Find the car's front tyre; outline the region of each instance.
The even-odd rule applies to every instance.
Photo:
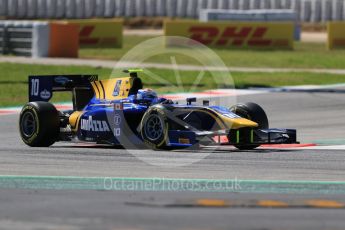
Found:
[[[269,124],[267,116],[263,108],[257,104],[255,103],[249,102],[247,103],[239,103],[231,107],[230,110],[234,113],[244,118],[248,119],[257,123],[258,125],[257,129],[267,129],[269,128]],[[261,145],[235,145],[235,147],[241,150],[251,150],[256,148],[260,146]]]
[[[167,144],[168,134],[168,119],[163,108],[156,106],[158,107],[151,107],[144,115],[141,122],[140,127],[141,136],[145,144],[149,147],[153,149],[161,149],[165,148]]]
[[[59,118],[59,114],[55,107],[51,103],[45,102],[28,102],[22,109],[20,114],[19,123],[19,129],[21,137],[24,143],[32,147],[47,147],[53,144],[57,141],[59,133],[59,125],[60,121]]]

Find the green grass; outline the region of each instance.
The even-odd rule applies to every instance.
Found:
[[[5,106],[22,105],[28,100],[27,83],[27,75],[59,74],[98,74],[101,79],[108,78],[113,70],[105,68],[96,68],[81,66],[55,66],[33,65],[20,64],[0,63],[1,74],[0,75],[0,106]],[[345,83],[345,75],[340,75],[309,73],[245,73],[235,72],[231,74],[236,88],[243,88],[255,86],[263,87],[267,87],[291,85],[318,84],[322,84]],[[146,75],[142,73],[142,79],[144,83],[144,87],[149,87],[154,89],[160,93],[172,93],[178,91],[190,91],[199,72],[193,71],[181,71],[180,73],[184,89],[177,89],[165,84],[160,83]],[[230,87],[230,84],[217,84],[211,76],[210,72],[206,72],[203,79],[199,82],[194,90],[197,91],[222,87]],[[173,70],[153,69],[149,70],[172,84],[176,85],[176,80]],[[66,101],[70,100],[70,95],[65,93],[56,93],[54,96],[54,101]]]
[[[338,50],[328,51],[326,48],[326,44],[320,43],[311,43],[295,42],[295,50],[291,51],[285,50],[278,51],[248,50],[227,50],[213,49],[216,53],[224,62],[227,66],[238,67],[258,67],[291,68],[334,68],[345,69],[345,50]],[[101,59],[118,60],[135,45],[148,39],[153,38],[152,36],[125,36],[124,41],[124,47],[121,49],[80,49],[80,58],[92,58]],[[146,60],[148,62],[167,63],[171,63],[170,58],[171,54],[162,55],[156,56]],[[196,61],[189,57],[181,55],[175,55],[179,64],[198,64]]]

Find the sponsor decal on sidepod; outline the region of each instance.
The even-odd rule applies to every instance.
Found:
[[[93,120],[92,116],[89,116],[88,119],[81,119],[81,130],[89,131],[102,132],[109,132],[110,130],[106,121],[98,120]]]

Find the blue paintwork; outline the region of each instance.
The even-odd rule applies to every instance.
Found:
[[[167,99],[162,98],[158,98],[150,100],[137,100],[134,95],[130,95],[128,98],[119,100],[113,100],[113,101],[97,99],[96,97],[93,97],[84,109],[85,113],[82,115],[80,120],[87,120],[91,116],[93,120],[100,121],[106,121],[110,131],[101,131],[93,129],[91,130],[83,130],[80,128],[78,132],[78,137],[80,140],[98,142],[105,141],[112,144],[117,145],[121,143],[121,135],[116,136],[116,131],[111,128],[116,126],[115,123],[111,123],[116,115],[120,118],[122,124],[118,128],[122,130],[117,132],[121,132],[125,129],[128,128],[132,129],[132,133],[138,134],[136,129],[143,116],[146,111],[151,105],[159,103]],[[123,110],[119,111],[114,111],[114,104],[121,103],[123,106]],[[135,122],[122,122],[130,117],[135,117]],[[133,142],[137,142],[139,135],[137,135],[136,138],[132,138]]]
[[[129,128],[133,131],[129,133],[137,136],[132,138],[132,142],[138,142],[137,138],[141,139],[136,130],[137,127],[147,109],[152,105],[168,100],[164,98],[157,98],[150,100],[137,100],[134,95],[130,95],[129,97],[124,99],[111,101],[97,99],[96,97],[92,98],[84,110],[86,112],[81,116],[81,120],[86,121],[91,116],[93,120],[100,121],[106,121],[110,131],[103,132],[97,131],[95,129],[91,130],[79,130],[78,135],[79,139],[86,141],[106,141],[115,145],[121,144],[122,131]],[[196,136],[194,132],[190,131],[170,130],[169,133],[169,146],[182,147],[182,146],[187,147],[196,143]],[[232,117],[239,117],[231,112],[228,108],[220,106],[208,106],[212,109],[223,115],[231,114]],[[188,109],[203,108],[206,106],[181,104],[172,104],[171,107]],[[119,103],[123,105],[122,111],[114,111],[114,104]],[[183,144],[179,143],[179,138],[188,138],[191,144]],[[121,125],[115,125],[115,123],[111,123],[115,116],[122,121]],[[133,121],[124,123],[123,120],[127,119],[130,117],[135,117]],[[112,127],[116,126],[112,131],[112,129]],[[126,137],[128,140],[128,133]],[[118,135],[115,133],[121,133]]]

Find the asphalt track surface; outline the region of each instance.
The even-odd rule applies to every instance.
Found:
[[[88,189],[68,187],[61,187],[42,189],[47,182],[38,177],[34,177],[34,183],[24,177],[7,187],[3,177],[0,178],[0,225],[5,229],[170,229],[174,228],[189,229],[343,229],[345,224],[343,206],[326,208],[300,205],[309,200],[331,200],[342,205],[345,200],[344,184],[341,182],[340,187],[327,185],[330,181],[345,181],[345,150],[309,149],[263,149],[252,151],[238,151],[234,149],[224,148],[215,150],[205,149],[199,152],[185,152],[181,151],[165,152],[135,150],[151,162],[165,163],[164,167],[150,165],[124,149],[85,147],[58,143],[50,148],[30,148],[21,143],[17,130],[18,115],[1,116],[0,151],[0,175],[34,176],[54,176],[51,178],[61,184],[68,180],[68,176],[83,178],[103,177],[120,178],[164,178],[189,179],[193,182],[200,178],[210,180],[253,180],[259,184],[266,181],[261,192],[256,190],[238,190],[230,192],[216,192],[209,190],[201,191],[134,191],[137,189],[115,189],[111,191],[99,189]],[[340,93],[301,93],[275,93],[241,96],[237,101],[253,101],[263,106],[269,116],[271,127],[297,128],[299,132],[299,140],[306,143],[315,142],[335,144],[343,144],[344,137],[345,97]],[[276,200],[299,205],[284,207],[265,208],[245,205],[254,200]],[[236,207],[213,206],[212,199],[230,200],[244,204]],[[203,159],[191,165],[175,168],[173,164],[182,159],[188,160],[199,157],[202,153],[206,155]],[[189,205],[192,200],[211,199],[211,204],[204,207]],[[302,181],[305,189],[289,190],[295,181]],[[317,186],[313,185],[312,181],[317,181]],[[279,190],[282,184],[285,189]]]

